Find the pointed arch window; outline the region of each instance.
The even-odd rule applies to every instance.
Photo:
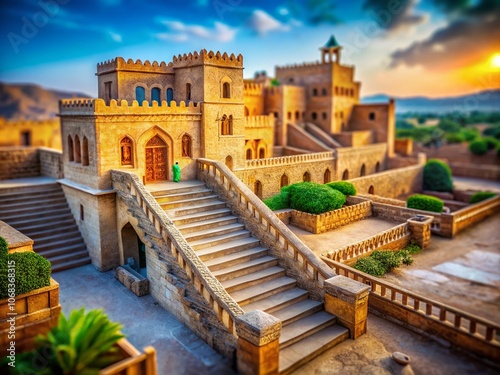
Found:
[[[182,156],[185,157],[192,157],[192,141],[191,137],[187,134],[184,134],[182,138]]]
[[[133,140],[128,137],[124,137],[120,142],[120,147],[121,165],[124,166],[133,166]]]
[[[326,184],[330,182],[331,182],[331,171],[327,168],[324,173],[324,184]]]
[[[190,101],[191,99],[191,83],[187,83],[186,86],[186,101]]]
[[[230,83],[228,82],[224,82],[223,84],[222,93],[222,97],[225,98],[229,98],[231,97],[230,88]]]
[[[280,184],[280,188],[285,187],[283,186],[288,186],[289,182],[288,176],[285,174],[284,173],[281,177]]]
[[[256,180],[254,186],[254,191],[255,195],[261,199],[262,199],[262,190],[263,192],[262,183],[258,180]]]
[[[233,116],[231,115],[228,116],[224,114],[221,119],[221,135],[232,135],[233,133]]]
[[[246,150],[246,160],[251,160],[252,158],[252,151],[250,148]]]
[[[264,148],[260,148],[259,151],[259,159],[264,159],[265,157],[265,150]]]
[[[89,164],[89,155],[88,144],[88,140],[86,136],[84,136],[82,142],[82,150],[81,155],[82,165],[84,166],[88,166]]]
[[[74,147],[74,161],[77,163],[81,163],[81,147],[80,140],[78,135],[75,136]]]
[[[310,182],[311,180],[311,176],[309,172],[305,172],[303,175],[303,181],[306,182]]]
[[[68,149],[67,151],[70,163],[72,161],[74,161],[74,146],[72,137],[69,134],[67,142]]]

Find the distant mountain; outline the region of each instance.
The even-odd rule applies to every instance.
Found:
[[[82,93],[68,92],[46,89],[34,84],[11,84],[0,82],[0,116],[12,120],[26,119],[39,120],[54,118],[58,112],[58,103],[60,99],[75,98],[73,97],[86,98],[90,96]]]
[[[422,96],[412,97],[394,97],[396,104],[396,113],[415,112],[430,112],[441,113],[454,111],[469,112],[474,110],[485,111],[500,111],[500,90],[486,90],[473,94],[453,97],[435,98],[435,99]],[[362,103],[367,104],[381,102],[388,102],[390,96],[382,93],[362,98]]]

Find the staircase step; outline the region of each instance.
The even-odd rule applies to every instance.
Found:
[[[51,265],[56,265],[62,263],[64,263],[70,260],[75,260],[87,257],[89,256],[88,252],[85,250],[77,250],[79,251],[74,251],[48,258],[47,259],[53,264]]]
[[[55,197],[44,197],[44,199],[29,200],[25,199],[21,202],[11,203],[6,203],[2,201],[0,204],[0,214],[7,213],[12,210],[24,211],[31,210],[38,210],[42,208],[48,207],[52,207],[54,205],[63,204],[67,205],[66,200],[63,194],[59,196]],[[2,200],[1,196],[0,200]]]
[[[215,201],[221,202],[218,200],[219,196],[213,194],[209,195],[200,197],[196,197],[183,200],[172,201],[170,202],[160,203],[160,205],[164,210],[169,211],[173,210],[177,208],[185,208],[193,206],[198,206],[201,204],[211,203]]]
[[[31,226],[23,226],[23,233],[34,240],[38,237],[38,238],[43,237],[49,235],[53,233],[60,233],[65,231],[69,228],[73,229],[76,224],[72,216],[63,220],[58,220],[57,224],[53,222],[45,221],[35,224]]]
[[[35,203],[39,201],[43,202],[47,200],[59,198],[65,196],[62,190],[58,191],[41,192],[26,194],[18,193],[6,195],[0,195],[0,200],[2,203],[2,205],[8,205],[30,203]]]
[[[51,217],[58,214],[72,214],[67,204],[56,205],[50,206],[50,209],[46,208],[42,209],[35,206],[29,211],[19,211],[15,212],[14,210],[1,214],[2,220],[11,222],[12,223],[22,222],[28,220],[40,218],[44,218]]]
[[[201,189],[191,191],[172,194],[158,195],[153,195],[159,204],[170,202],[181,201],[191,198],[205,197],[213,194],[213,190],[206,188]]]
[[[37,249],[34,249],[37,253],[45,257],[50,260],[52,258],[62,255],[69,254],[75,252],[86,251],[86,246],[85,244],[82,240],[80,243],[63,246],[60,246],[54,249],[38,251]]]
[[[232,233],[237,231],[244,230],[245,226],[240,223],[233,223],[227,225],[219,226],[198,231],[185,234],[183,233],[186,240],[191,241],[195,241],[203,239],[207,239],[215,237],[226,234]]]
[[[46,195],[47,193],[58,192],[62,192],[61,187],[58,183],[51,184],[35,185],[23,187],[16,187],[14,192],[11,188],[5,189],[0,189],[0,196],[3,202],[3,198],[17,197],[21,195]]]
[[[195,190],[206,188],[205,183],[201,181],[190,181],[188,186],[180,186],[162,190],[152,191],[151,194],[154,197],[167,195],[188,192]]]
[[[250,237],[250,232],[246,230],[240,230],[235,232],[230,233],[205,239],[202,239],[190,242],[190,245],[193,249],[198,250],[204,249],[208,247],[211,247],[239,239]]]
[[[286,375],[291,373],[299,368],[303,365],[327,350],[342,342],[348,338],[349,332],[347,329],[338,325],[332,325],[298,342],[280,350],[279,365],[279,373],[282,375]]]
[[[209,247],[196,251],[197,255],[199,256],[202,261],[210,260],[226,256],[250,249],[255,248],[260,246],[260,241],[254,237],[246,237],[233,240]],[[194,246],[190,243],[191,247]]]
[[[58,263],[52,266],[52,273],[74,268],[82,266],[91,263],[91,260],[89,256],[88,256],[77,259],[70,259],[60,263]]]
[[[335,316],[323,311],[321,311],[305,317],[283,327],[279,341],[280,345],[280,349],[283,349],[329,326],[335,324],[336,320]]]
[[[212,272],[216,278],[220,281],[225,281],[229,279],[233,279],[255,272],[263,270],[270,267],[277,266],[278,262],[277,258],[269,256],[264,256],[259,258],[247,261],[248,262],[241,263],[214,271]]]
[[[296,280],[289,277],[284,276],[261,284],[256,285],[230,293],[233,299],[241,306],[251,303],[256,301],[276,294],[292,288],[296,286]]]
[[[229,216],[225,216],[208,219],[182,225],[176,225],[181,232],[181,233],[186,234],[203,230],[216,227],[221,226],[232,224],[238,222],[238,217],[231,215],[227,215]]]
[[[22,221],[14,222],[10,220],[6,222],[13,227],[18,230],[22,232],[27,228],[31,227],[35,224],[46,223],[50,223],[54,224],[55,222],[59,222],[59,220],[68,219],[73,218],[71,214],[68,209],[68,213],[56,214],[52,216],[37,218],[33,218],[29,219],[25,218]]]
[[[215,270],[216,271],[224,269],[250,261],[257,258],[265,257],[268,253],[268,249],[260,246],[246,250],[212,259],[208,260],[204,262],[211,271],[215,274]]]
[[[226,207],[226,203],[218,200],[213,200],[213,201],[206,203],[190,206],[183,208],[179,208],[171,210],[165,210],[170,217],[174,218],[178,218],[178,216],[182,216],[196,214],[209,211],[216,209],[221,209]]]
[[[51,250],[61,247],[80,244],[83,242],[81,236],[79,235],[69,239],[56,239],[47,243],[41,244],[34,243],[34,251],[39,252]]]
[[[229,208],[226,207],[221,209],[216,209],[209,211],[205,211],[200,213],[181,216],[171,217],[172,221],[177,225],[186,225],[190,223],[193,223],[206,220],[227,216],[232,214]]]
[[[43,245],[49,243],[53,241],[62,240],[70,240],[77,237],[80,238],[80,233],[77,226],[73,225],[65,230],[58,233],[55,233],[51,231],[46,231],[44,236],[38,236],[35,242],[37,246]],[[35,240],[31,235],[29,237]]]
[[[271,314],[275,311],[285,308],[300,301],[307,300],[309,294],[306,290],[299,288],[294,288],[248,304],[241,308],[246,312],[250,312],[256,310],[260,310]]]
[[[283,327],[298,320],[306,316],[311,314],[322,310],[323,306],[322,302],[309,299],[306,299],[276,311],[270,314],[282,321]]]
[[[282,267],[272,266],[271,267],[227,280],[221,282],[221,283],[228,293],[248,288],[255,285],[259,285],[265,282],[286,276],[286,271]]]

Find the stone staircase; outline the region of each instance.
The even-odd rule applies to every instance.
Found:
[[[280,319],[283,325],[280,341],[280,373],[288,374],[329,348],[348,338],[348,330],[336,324],[336,317],[324,311],[323,303],[310,299],[307,291],[298,287],[295,279],[288,276],[286,270],[279,266],[277,259],[269,254],[268,249],[261,246],[260,241],[251,234],[218,196],[201,182],[188,186],[153,192],[153,196],[173,221],[190,245],[227,291],[245,312],[262,310]]]
[[[52,184],[37,185],[8,189],[0,190],[0,219],[30,238],[34,241],[33,250],[48,259],[52,264],[52,272],[55,272],[87,264],[91,261],[85,244],[71,212],[60,184],[54,183]]]

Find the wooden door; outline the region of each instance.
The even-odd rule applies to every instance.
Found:
[[[146,181],[150,182],[153,181],[161,181],[168,180],[168,147],[165,142],[157,135],[146,144]]]

